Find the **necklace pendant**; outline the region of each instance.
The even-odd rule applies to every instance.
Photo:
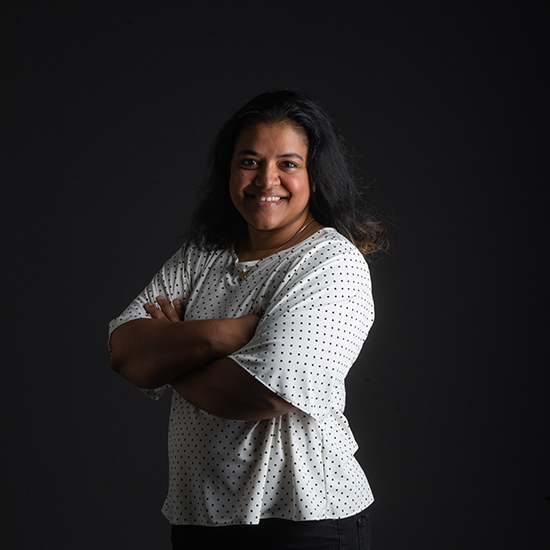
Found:
[[[241,279],[243,280],[247,279],[248,275],[248,272],[242,272],[241,275]]]

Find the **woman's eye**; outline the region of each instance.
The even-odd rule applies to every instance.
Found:
[[[297,166],[298,165],[291,161],[285,161],[282,163],[283,167],[288,168],[296,168]]]
[[[244,166],[250,167],[251,166],[255,166],[257,165],[257,161],[254,159],[248,158],[241,160],[241,164]]]

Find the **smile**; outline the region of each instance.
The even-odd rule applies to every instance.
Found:
[[[254,196],[255,199],[265,202],[271,202],[278,201],[282,199],[282,197],[276,196]]]

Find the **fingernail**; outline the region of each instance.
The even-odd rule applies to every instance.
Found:
[[[158,302],[162,302],[166,299],[162,296],[158,296],[157,299]]]
[[[173,300],[174,304],[179,305],[181,303],[179,299],[178,300],[177,298]]]
[[[150,302],[147,302],[145,305],[145,307],[150,307],[154,305]]]

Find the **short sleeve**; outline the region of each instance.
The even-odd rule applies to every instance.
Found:
[[[144,307],[147,302],[154,302],[157,296],[162,295],[171,301],[176,298],[179,298],[185,306],[188,297],[189,289],[189,284],[185,269],[186,255],[186,244],[181,249],[176,252],[163,266],[157,273],[146,287],[130,304],[121,314],[109,323],[108,344],[110,350],[110,339],[114,330],[123,324],[132,320],[142,318],[148,318]],[[155,400],[160,398],[168,386],[163,387],[151,390],[142,390],[147,396]]]
[[[347,247],[339,241],[309,251],[293,263],[269,304],[258,326],[255,336],[246,346],[230,356],[235,361],[282,398],[317,420],[322,420],[333,409],[343,411],[345,402],[344,378],[358,355],[374,319],[374,311],[368,267],[363,257],[350,242]]]
[[[144,307],[147,302],[156,303],[156,297],[162,295],[171,301],[175,298],[181,299],[185,307],[187,295],[189,291],[189,286],[184,267],[185,259],[185,246],[176,252],[163,266],[156,274],[146,287],[130,304],[121,314],[109,323],[109,342],[112,333],[116,328],[129,321],[141,318],[148,318]]]

